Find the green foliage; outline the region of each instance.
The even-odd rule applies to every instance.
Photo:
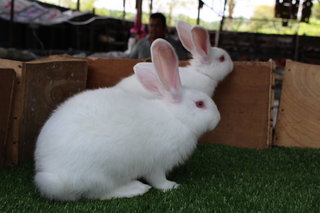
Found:
[[[320,194],[320,149],[287,148],[255,149],[237,148],[218,145],[200,145],[190,160],[172,172],[169,178],[181,184],[179,188],[165,193],[152,189],[143,196],[127,199],[116,199],[107,201],[91,200],[86,200],[75,202],[62,202],[50,201],[40,197],[33,184],[33,165],[27,164],[12,168],[0,169],[0,212],[15,213],[43,212],[47,213],[66,212],[128,212],[132,213],[145,212],[220,212],[228,213],[241,212],[279,213],[298,212],[318,213],[320,208],[319,198]]]
[[[253,21],[250,22],[249,27],[252,31],[256,31],[260,29],[261,28],[271,28],[273,27],[273,23],[269,21],[272,20],[274,15],[274,7],[267,6],[263,5],[264,6],[260,6],[255,9],[252,19]],[[259,21],[254,21],[257,20]]]
[[[123,11],[113,10],[108,10],[104,8],[99,8],[95,9],[95,14],[102,16],[109,16],[114,18],[121,19],[123,18]],[[127,13],[125,14],[126,20],[129,20],[134,21],[135,14],[133,13]]]
[[[297,34],[302,35],[319,36],[320,36],[320,19],[317,19],[311,18],[309,22],[310,23],[301,23],[299,29],[299,33]]]
[[[251,19],[240,18],[232,19],[226,19],[224,25],[224,30],[232,31],[274,34],[294,34],[314,36],[320,36],[320,2],[314,2],[311,17],[309,23],[300,23],[294,20],[288,20],[288,26],[283,26],[281,19],[274,18],[274,7],[263,5],[257,7]],[[178,1],[171,1],[169,4],[169,9],[166,14],[169,26],[174,26],[177,20],[182,20],[194,25],[196,24],[196,19],[192,18],[186,14],[174,14],[174,8],[181,7],[193,7],[197,9],[195,5],[188,0],[180,0]],[[123,19],[123,11],[108,10],[104,8],[97,8],[94,12],[98,15],[105,16],[109,16],[120,19]],[[200,25],[210,30],[215,30],[219,29],[220,21],[212,22],[205,22],[204,20],[200,20]],[[81,10],[92,11],[95,0],[89,0],[87,1],[81,1]],[[74,9],[76,8],[76,0],[59,0],[60,5]],[[142,13],[142,22],[146,24],[149,22],[149,13]],[[125,19],[127,20],[134,21],[135,13],[125,13]],[[55,3],[57,1],[51,0],[40,0],[42,1],[51,3]],[[161,8],[161,1],[155,1],[154,3]]]
[[[312,8],[312,10],[311,17],[315,19],[320,20],[320,2],[315,2]]]
[[[38,0],[38,1],[47,3],[60,6],[72,9],[76,9],[77,5],[76,6],[77,2],[76,1],[70,0],[61,0],[61,1],[59,0],[57,3],[57,0]]]
[[[320,36],[320,19],[316,17],[319,15],[320,17],[320,10],[319,3],[316,3],[311,17],[309,23],[299,22],[296,20],[288,20],[288,25],[286,26],[283,25],[283,20],[278,18],[274,18],[274,7],[270,6],[264,6],[266,5],[259,6],[255,9],[254,13],[251,19],[247,20],[248,19],[240,18],[234,19],[230,22],[226,21],[224,28],[231,31],[248,32],[258,33],[273,34],[293,34],[315,36]]]
[[[94,4],[96,0],[86,0],[84,1],[80,1],[80,10],[83,11],[92,11],[93,7],[94,9]]]

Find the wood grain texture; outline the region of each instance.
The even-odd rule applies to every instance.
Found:
[[[49,58],[25,63],[16,61],[4,60],[0,59],[0,65],[14,69],[16,74],[17,78],[14,90],[15,90],[9,133],[7,143],[7,150],[6,165],[15,165],[21,162],[32,160],[35,142],[40,129],[43,124],[50,114],[59,104],[72,95],[85,89],[87,76],[87,60],[64,57],[57,58],[51,57]]]
[[[108,87],[113,86],[118,83],[121,79],[130,75],[134,73],[133,70],[133,66],[139,62],[141,62],[144,60],[132,59],[112,59],[106,58],[104,59],[92,59],[88,61],[88,73],[87,88],[91,89],[95,88],[104,87]]]
[[[222,82],[218,85],[213,98],[217,105],[221,115],[221,120],[216,129],[204,135],[200,140],[201,143],[206,143],[221,144],[233,146],[255,148],[267,148],[271,146],[272,140],[272,122],[273,84],[273,66],[272,62],[235,62],[235,67],[233,72]]]
[[[7,145],[7,139],[8,139],[11,114],[13,100],[15,81],[15,73],[13,69],[4,68],[0,68],[0,168],[4,166],[6,157],[7,149],[6,151]]]
[[[70,60],[66,59],[64,60],[59,60],[55,61],[53,60],[37,62],[29,62],[23,64],[23,79],[24,91],[25,91],[23,99],[23,113],[21,123],[19,145],[19,161],[23,162],[32,159],[37,135],[38,135],[41,128],[52,112],[57,106],[69,97],[84,90],[86,87],[87,71],[87,62],[84,60]]]
[[[275,145],[279,146],[320,148],[320,66],[318,65],[305,64],[288,60],[285,68],[279,110],[278,119],[275,132]]]
[[[5,165],[16,165],[18,162],[18,155],[20,131],[21,125],[20,126],[22,115],[24,90],[23,89],[22,74],[22,70],[23,62],[16,61],[3,59],[0,59],[0,63],[1,67],[6,67],[15,70],[16,79],[14,87],[14,99],[12,104],[11,115],[9,122],[9,129],[6,146],[6,158]]]

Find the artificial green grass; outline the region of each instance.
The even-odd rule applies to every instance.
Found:
[[[152,189],[143,196],[127,199],[116,199],[107,201],[89,200],[84,200],[76,202],[62,202],[50,201],[40,197],[33,184],[33,164],[26,164],[12,168],[0,169],[0,213],[27,212],[33,213],[48,212],[88,212],[92,213],[99,212],[140,212],[218,212],[229,213],[242,212],[246,213],[251,212],[280,212],[291,213],[296,212],[303,213],[320,212],[320,150],[314,149],[288,148],[276,148],[260,150],[230,147],[219,145],[199,145],[192,158],[183,165],[177,168],[170,174],[169,178],[181,184],[179,188],[165,193]]]

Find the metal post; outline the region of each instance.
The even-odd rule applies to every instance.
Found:
[[[219,31],[222,31],[223,29],[224,21],[225,17],[225,13],[226,5],[228,0],[225,0],[224,5],[223,13],[222,18],[220,23],[220,27]]]
[[[15,0],[11,0],[10,16],[9,32],[8,37],[9,35],[9,40],[8,38],[9,43],[9,47],[14,47],[14,10]]]
[[[125,8],[126,4],[126,0],[123,0],[123,7],[122,20],[124,21],[125,20],[126,12]]]
[[[200,10],[203,6],[204,2],[203,4],[202,0],[198,0],[198,10],[197,21],[197,25],[199,25],[200,21]]]
[[[218,30],[216,31],[215,40],[215,46],[218,47],[219,47],[220,41],[220,34],[222,30],[223,32],[223,28],[225,16],[226,5],[228,0],[225,0],[224,5],[224,7],[222,17],[220,24],[220,26]]]
[[[297,61],[299,60],[299,55],[300,57],[299,52],[300,47],[299,49],[299,47],[300,37],[298,33],[296,33],[295,38],[295,43],[294,56],[294,60]]]
[[[142,0],[136,0],[136,7],[138,20],[142,20]]]
[[[150,0],[149,8],[150,14],[151,15],[152,14],[153,6],[153,0]]]
[[[77,0],[77,10],[80,11],[80,0]]]
[[[200,22],[200,8],[198,8],[197,20],[196,24],[197,23],[198,26]]]

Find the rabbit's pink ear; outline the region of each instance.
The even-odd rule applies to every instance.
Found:
[[[164,90],[162,94],[165,97],[170,99],[171,101],[178,102],[181,100],[182,94],[182,90],[179,73],[178,68],[178,58],[176,53],[174,49],[166,40],[162,39],[156,39],[151,46],[151,53],[152,61],[158,74],[160,80],[162,84]]]
[[[148,90],[159,95],[160,93],[161,95],[160,88],[161,84],[154,67],[152,63],[148,62],[139,62],[141,63],[137,63],[133,68],[134,71],[136,76],[142,85]]]
[[[183,21],[178,21],[176,25],[176,29],[177,29],[178,36],[182,44],[185,48],[187,50],[190,52],[192,52],[194,47],[193,46],[191,31],[192,27],[191,25]]]
[[[207,56],[209,54],[210,44],[210,39],[208,31],[202,27],[198,26],[194,26],[191,31],[192,37],[195,47],[196,53],[203,57]]]

